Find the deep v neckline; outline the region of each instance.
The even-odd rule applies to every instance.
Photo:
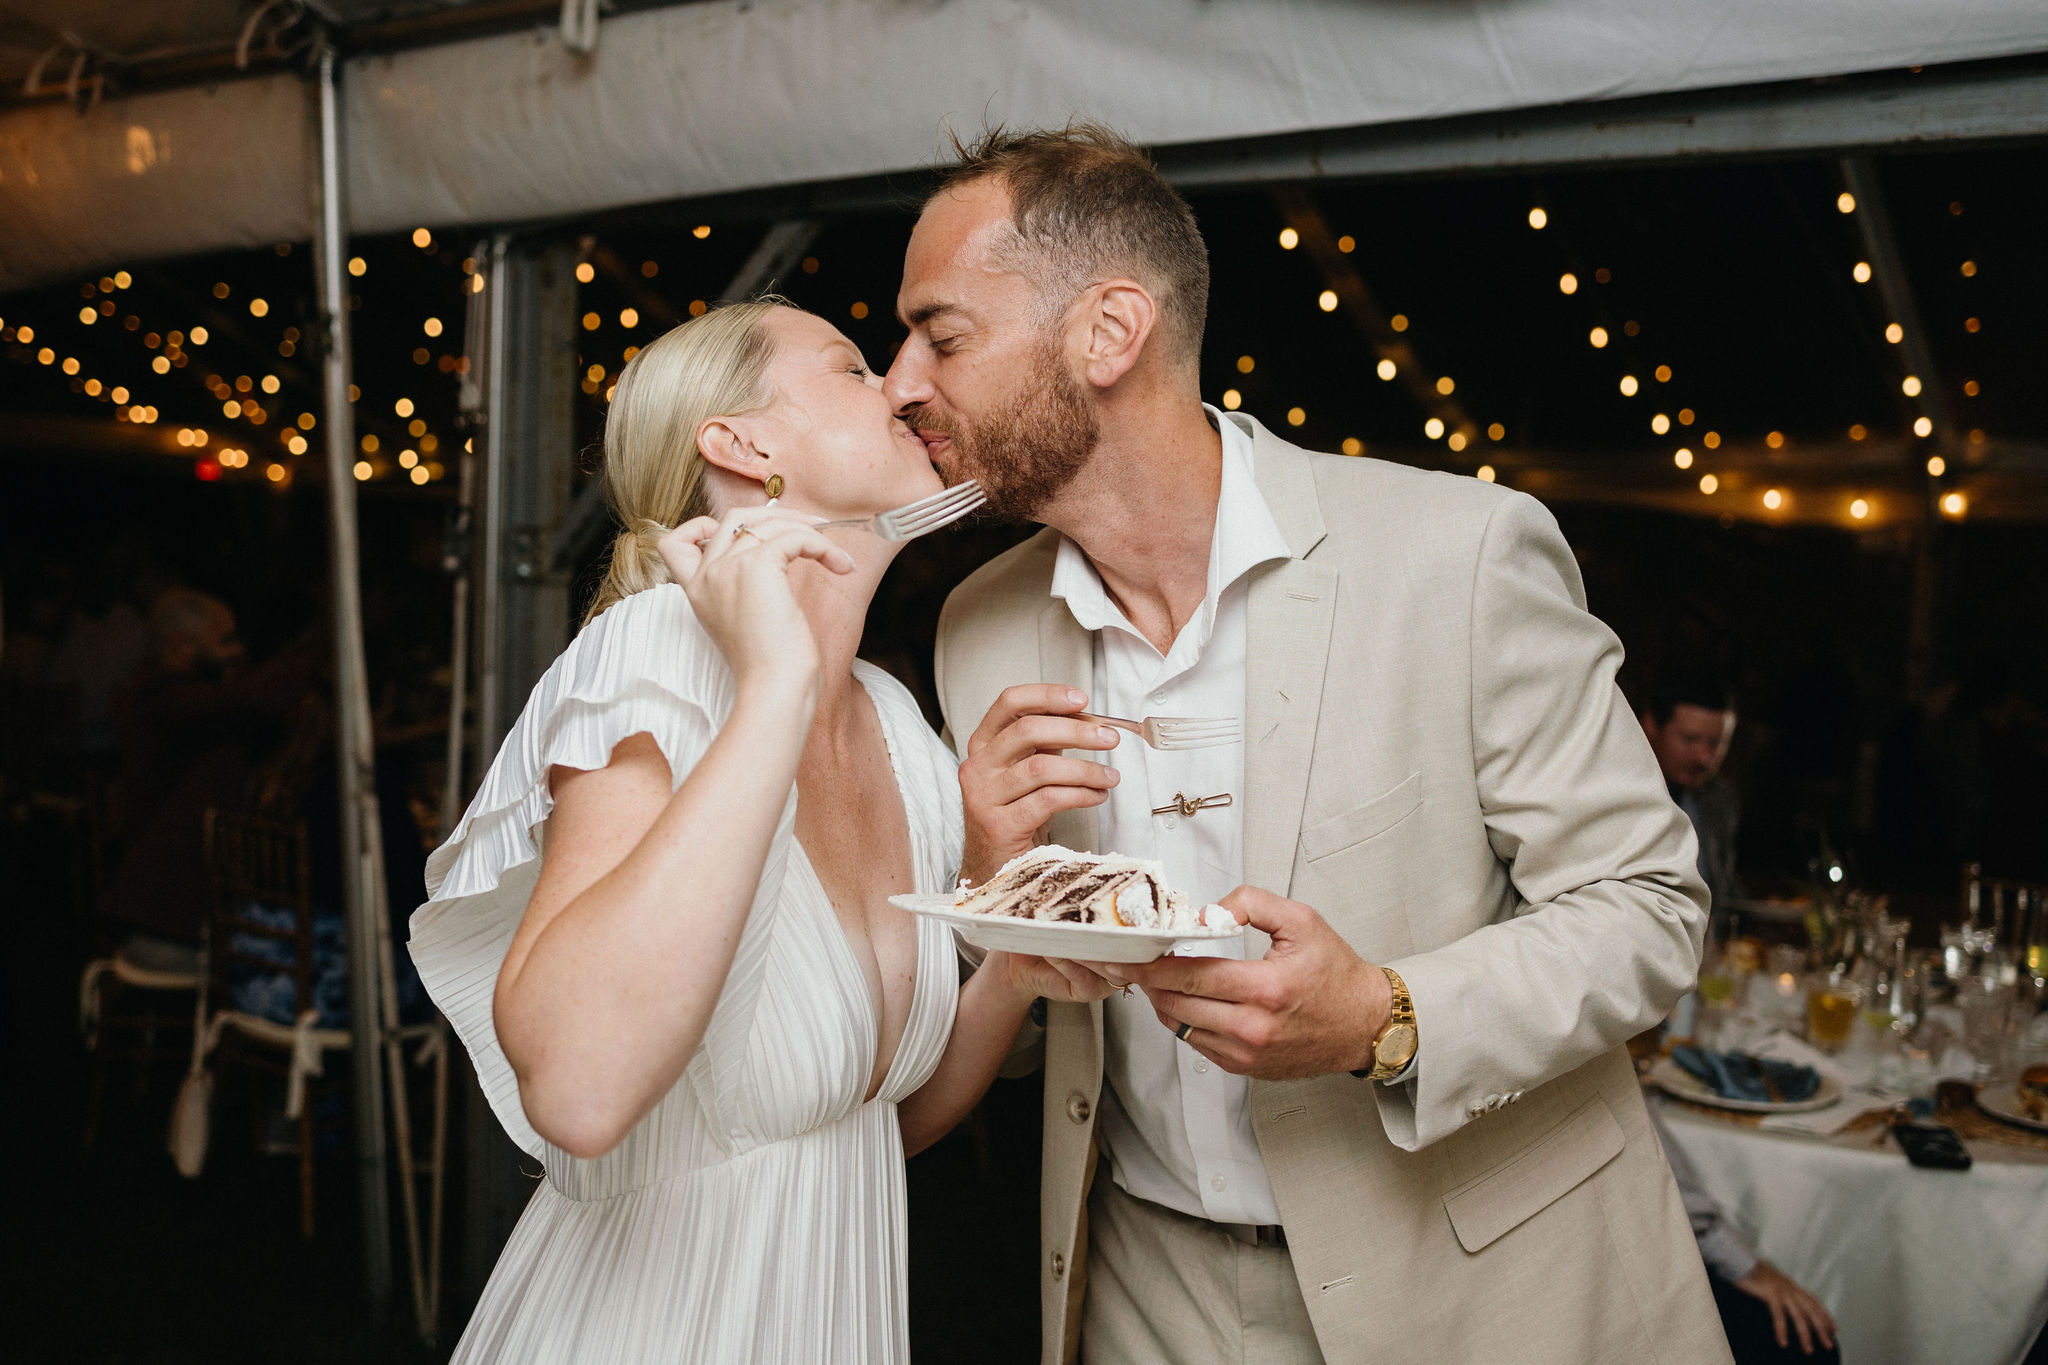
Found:
[[[834,908],[812,859],[800,840],[792,834],[790,842],[800,856],[830,923],[833,950],[858,990],[863,1004],[869,1041],[861,1090],[863,1107],[889,1092],[910,1040],[919,996],[916,986],[925,968],[926,937],[921,924],[917,925],[910,1000],[896,1046],[879,1081],[873,1079],[883,1035],[882,1008],[852,945],[846,925]],[[888,714],[864,670],[876,667],[856,658],[852,672],[873,710],[883,739],[905,832],[912,888],[917,887],[920,856],[919,840],[904,779],[902,760]],[[877,976],[881,975],[881,960],[877,954]]]

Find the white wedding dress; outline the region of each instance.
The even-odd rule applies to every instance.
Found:
[[[516,1143],[540,1161],[546,1173],[498,1262],[453,1358],[457,1362],[762,1362],[846,1365],[907,1360],[904,1160],[895,1107],[933,1073],[951,1030],[959,988],[953,938],[939,923],[920,921],[914,998],[900,1045],[876,1099],[863,1102],[877,1056],[877,1020],[865,977],[794,832],[795,790],[785,806],[731,971],[702,1043],[680,1081],[610,1154],[583,1161],[549,1145],[529,1125],[491,1021],[494,982],[539,870],[549,767],[602,768],[620,739],[645,731],[661,746],[679,786],[731,710],[732,674],[674,584],[632,595],[587,626],[537,685],[459,826],[426,865],[430,900],[412,916],[410,947],[429,991],[467,1046],[490,1104]],[[878,710],[908,819],[917,889],[946,891],[959,861],[961,821],[955,763],[901,685],[870,664],[854,668]]]

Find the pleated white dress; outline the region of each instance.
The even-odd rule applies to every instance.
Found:
[[[540,1161],[546,1174],[503,1252],[453,1358],[457,1362],[895,1362],[907,1359],[904,1159],[895,1106],[932,1074],[950,1033],[958,995],[953,938],[933,921],[920,922],[916,981],[906,1030],[877,1098],[863,1102],[877,1056],[876,1009],[844,931],[794,835],[795,790],[785,806],[731,972],[698,1052],[675,1087],[611,1154],[585,1161],[546,1144],[528,1123],[492,1023],[497,973],[538,875],[551,765],[602,768],[620,739],[644,731],[658,742],[680,786],[732,708],[734,678],[676,585],[634,594],[588,625],[537,685],[459,826],[427,863],[428,902],[412,916],[410,947],[428,989],[467,1047],[492,1107],[516,1143]],[[961,851],[956,765],[904,689],[879,668],[854,666],[878,711],[907,814],[918,890],[948,889]]]

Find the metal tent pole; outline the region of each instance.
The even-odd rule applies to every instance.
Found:
[[[355,1121],[364,1281],[372,1319],[381,1323],[388,1314],[392,1269],[385,1150],[385,1106],[379,1074],[384,876],[363,638],[350,376],[351,352],[346,302],[342,154],[335,52],[323,44],[318,67],[320,169],[316,269],[325,334],[324,394],[337,727],[337,762],[349,971]]]

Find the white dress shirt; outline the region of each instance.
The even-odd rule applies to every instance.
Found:
[[[1147,997],[1137,991],[1105,1001],[1105,1087],[1100,1106],[1100,1138],[1117,1185],[1136,1196],[1214,1222],[1276,1224],[1281,1221],[1250,1121],[1247,1080],[1222,1071],[1161,1026]],[[1208,408],[1222,439],[1222,476],[1204,599],[1164,656],[1129,623],[1082,550],[1070,540],[1059,547],[1051,589],[1095,640],[1093,711],[1135,719],[1155,715],[1243,718],[1245,708],[1248,573],[1290,552],[1255,482],[1252,435],[1227,414]],[[1241,884],[1243,874],[1244,744],[1174,752],[1156,752],[1128,734],[1106,759],[1123,777],[1099,812],[1101,849],[1162,862],[1167,882],[1200,906],[1217,900]],[[1230,793],[1234,804],[1202,810],[1192,817],[1151,813],[1181,795],[1197,798]],[[1242,945],[1233,942],[1225,955],[1242,957]]]

